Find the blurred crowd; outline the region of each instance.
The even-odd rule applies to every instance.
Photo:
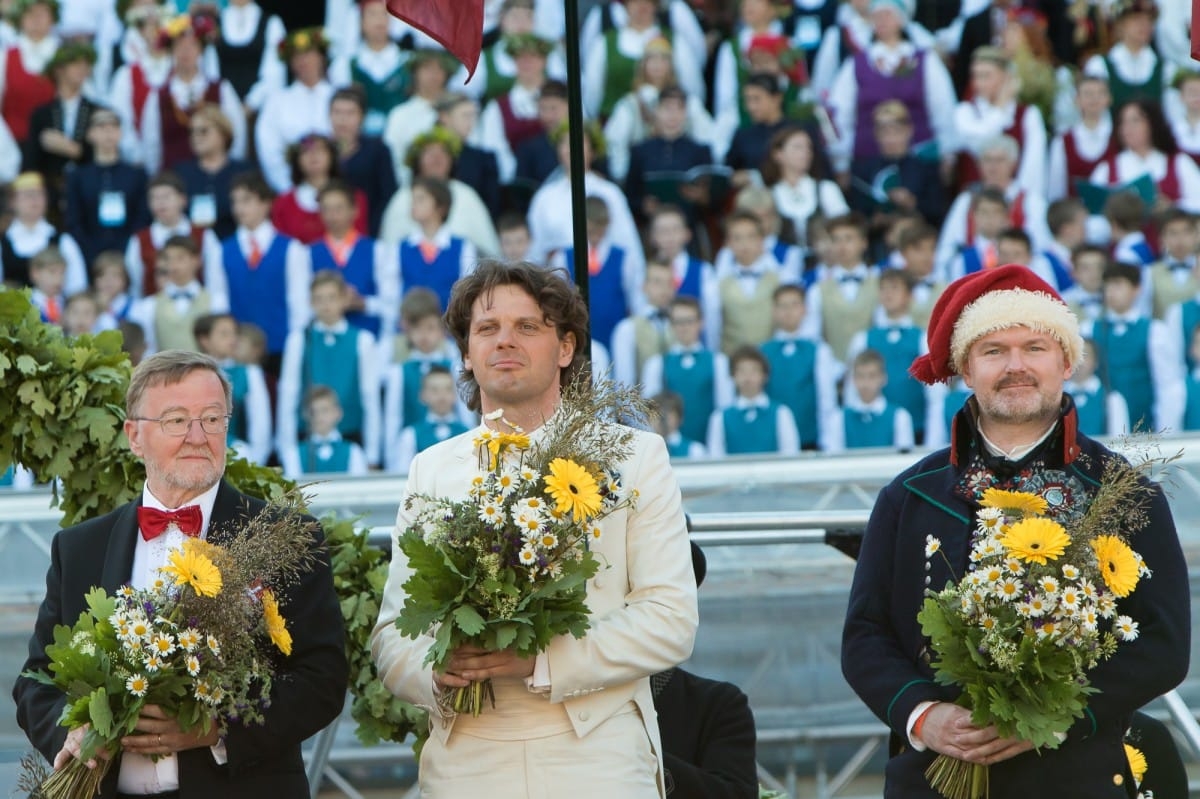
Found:
[[[391,16],[382,0],[305,3],[6,0],[0,32],[0,276],[7,287],[29,287],[44,319],[76,335],[118,328],[133,359],[163,348],[198,348],[224,363],[236,395],[230,440],[252,460],[282,464],[287,473],[406,471],[413,454],[476,423],[457,393],[460,353],[440,322],[453,282],[485,257],[534,261],[573,279],[577,258],[587,258],[595,372],[644,387],[674,457],[939,446],[971,389],[961,384],[922,387],[906,371],[925,348],[924,324],[943,286],[958,276],[1005,263],[1024,264],[1058,291],[1084,321],[1089,356],[1069,384],[1086,434],[1116,434],[1133,428],[1200,429],[1200,64],[1189,57],[1189,0],[585,0],[582,31],[587,253],[576,253],[571,238],[563,3],[552,0],[485,0],[485,47],[473,77],[429,37]]]

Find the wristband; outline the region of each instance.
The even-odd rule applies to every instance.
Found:
[[[936,703],[930,705],[922,712],[913,725],[912,730],[912,736],[924,743],[925,742],[922,736],[922,731],[924,722],[932,709],[936,706]]]

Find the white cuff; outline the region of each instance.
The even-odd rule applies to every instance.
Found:
[[[927,747],[924,742],[914,736],[913,729],[916,723],[923,713],[937,703],[933,701],[925,701],[918,704],[910,714],[906,726],[906,736],[910,744],[914,750],[920,752],[925,751]]]
[[[214,760],[219,765],[225,765],[228,761],[228,756],[224,738],[220,738],[216,744],[210,747],[210,750]]]
[[[526,688],[532,693],[545,694],[549,693],[551,688],[551,676],[547,652],[542,652],[536,655],[534,673],[525,679]]]

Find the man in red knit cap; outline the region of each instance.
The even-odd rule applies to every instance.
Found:
[[[935,683],[929,651],[917,617],[927,589],[938,590],[966,573],[978,503],[987,488],[1031,492],[1047,500],[1049,516],[1065,522],[1085,513],[1111,452],[1077,431],[1075,406],[1062,387],[1084,355],[1078,320],[1052,288],[1023,266],[1010,265],[969,274],[948,286],[933,309],[928,328],[928,353],[915,360],[910,372],[924,383],[944,382],[960,375],[975,394],[953,420],[949,447],[928,456],[899,476],[879,494],[862,543],[843,634],[842,667],[847,680],[872,711],[892,729],[891,757],[886,770],[885,797],[938,797],[923,773],[938,753],[989,766],[991,798],[1133,797],[1135,786],[1121,744],[1133,711],[1179,684],[1187,673],[1190,631],[1188,574],[1170,512],[1162,492],[1154,489],[1146,510],[1148,525],[1125,532],[1154,575],[1118,604],[1119,612],[1138,620],[1140,635],[1088,674],[1096,693],[1057,749],[1034,752],[1028,741],[1000,737],[994,727],[975,727],[969,711],[954,703],[960,690]],[[939,538],[946,558],[925,558],[926,535]]]

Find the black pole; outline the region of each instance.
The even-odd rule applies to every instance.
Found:
[[[568,96],[568,113],[570,161],[569,179],[571,191],[571,207],[574,256],[574,277],[585,304],[589,301],[588,245],[587,241],[585,211],[585,169],[583,161],[584,131],[581,84],[582,73],[580,60],[579,39],[581,28],[579,17],[578,0],[565,0],[565,40]]]

